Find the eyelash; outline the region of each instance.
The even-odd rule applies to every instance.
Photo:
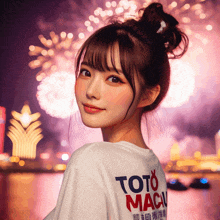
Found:
[[[91,75],[89,71],[85,69],[81,69],[80,72],[79,76],[80,75],[82,75],[83,71],[87,72]]]
[[[113,78],[117,79],[118,82],[114,82],[112,83],[116,83],[120,82],[118,83],[123,83],[121,79],[116,76],[112,75],[113,76],[109,76],[108,79]]]
[[[114,75],[112,75],[108,77],[108,81],[110,78],[114,78],[118,81],[116,82],[111,82],[114,83],[123,83],[123,81],[118,77]],[[89,75],[89,76],[84,75],[82,76],[89,77],[91,76],[91,74],[88,70],[84,69],[81,69],[80,72],[79,76],[80,75],[82,75],[84,71],[90,74]]]

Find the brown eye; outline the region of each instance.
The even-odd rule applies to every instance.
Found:
[[[118,82],[122,83],[122,82],[118,77],[114,76],[110,76],[108,79],[109,81],[115,83],[120,83]]]
[[[80,75],[88,77],[92,76],[91,75],[89,71],[85,69],[81,69],[80,71]]]

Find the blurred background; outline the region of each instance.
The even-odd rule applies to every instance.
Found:
[[[0,46],[1,54],[0,83],[0,187],[1,194],[0,203],[0,219],[7,220],[33,219],[34,220],[43,219],[55,206],[65,168],[71,154],[86,143],[98,141],[102,141],[101,130],[88,128],[82,124],[80,116],[74,97],[74,58],[77,51],[84,40],[98,28],[107,23],[109,17],[116,16],[122,20],[138,16],[138,9],[145,7],[153,1],[149,0],[118,0],[114,1],[102,0],[40,0],[36,1],[24,0],[0,0],[0,14],[1,24]],[[166,173],[168,188],[168,220],[183,219],[197,220],[204,219],[216,220],[220,219],[220,80],[220,56],[219,52],[220,44],[220,0],[161,0],[165,11],[175,16],[180,24],[180,28],[184,30],[189,37],[190,43],[188,52],[180,60],[171,60],[171,85],[166,98],[156,112],[147,115],[142,122],[143,134],[146,142],[159,158]]]

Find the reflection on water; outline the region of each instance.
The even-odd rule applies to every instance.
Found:
[[[12,174],[0,174],[0,190],[1,194],[0,205],[0,220],[42,220],[55,206],[62,180],[63,174],[44,174],[22,173],[14,173]],[[180,192],[168,190],[168,220],[203,220],[201,219],[210,220],[220,220],[220,176],[215,175],[209,177],[211,188],[210,190],[200,190],[190,189]],[[192,176],[181,176],[180,179],[184,184],[188,185],[193,178]]]
[[[1,194],[1,198],[0,202],[1,208],[0,215],[1,213],[0,219],[5,220],[42,220],[49,212],[55,206],[62,180],[63,174],[45,174],[23,173],[16,173],[12,174],[1,174],[0,177]]]
[[[176,220],[174,219],[183,220],[220,220],[220,175],[209,175],[208,178],[211,185],[211,188],[208,190],[195,189],[189,188],[188,190],[179,192],[171,190],[168,191],[168,220]],[[188,186],[192,182],[194,177],[187,176],[187,177],[183,175],[178,177],[184,185]]]

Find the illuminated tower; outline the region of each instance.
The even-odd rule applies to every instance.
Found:
[[[5,123],[6,117],[5,108],[0,106],[0,154],[3,153],[4,147],[3,148],[4,144],[4,137],[5,127]]]
[[[42,129],[37,127],[41,126],[41,122],[36,120],[40,117],[40,113],[36,113],[32,114],[31,113],[28,103],[26,102],[21,111],[21,113],[14,111],[11,113],[13,117],[10,121],[10,122],[12,126],[9,126],[9,131],[7,135],[11,140],[13,144],[13,146],[12,155],[15,156],[24,158],[35,159],[36,157],[36,148],[37,144],[43,137],[42,133],[41,135]]]

